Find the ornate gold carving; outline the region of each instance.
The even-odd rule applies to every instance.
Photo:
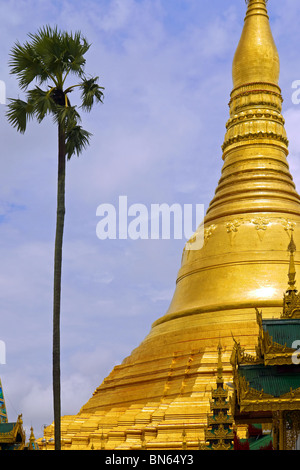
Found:
[[[293,233],[296,225],[296,223],[289,220],[289,219],[285,219],[281,221],[282,225],[290,238],[292,231]]]
[[[265,365],[271,365],[275,364],[280,365],[292,364],[292,355],[295,350],[291,348],[281,344],[274,342],[268,331],[263,328],[262,317],[262,313],[256,308],[257,322],[259,327],[259,331],[257,351],[257,358],[263,359]]]
[[[226,225],[227,233],[229,234],[230,238],[230,243],[232,244],[240,226],[242,222],[239,220],[233,220],[235,221],[228,222]]]
[[[298,411],[289,411],[285,413],[284,414],[284,420],[286,424],[285,437],[285,442],[284,446],[285,450],[296,450],[297,441],[300,435],[300,412]]]
[[[235,220],[231,222],[226,223],[227,233],[235,233],[237,232],[239,227],[240,227],[241,223],[239,220]]]
[[[294,291],[289,292],[291,293],[285,294],[284,299],[283,314],[282,312],[281,318],[300,318],[300,294]]]
[[[260,230],[265,231],[267,229],[267,225],[269,225],[270,221],[268,219],[264,218],[257,218],[252,220],[252,223],[256,225],[256,227],[255,227],[258,232]]]
[[[296,282],[295,277],[296,279],[296,273],[294,259],[294,254],[296,251],[296,246],[293,237],[293,232],[291,232],[291,236],[289,245],[288,250],[290,253],[289,267],[288,276],[288,281],[289,287],[284,295],[283,302],[283,310],[281,318],[300,318],[300,294],[297,290],[295,286]]]
[[[225,413],[221,411],[216,415],[215,416],[209,415],[208,414],[207,421],[208,426],[222,423],[224,424],[225,420],[227,423],[227,421],[229,422],[229,416]],[[232,418],[230,421],[231,422],[232,422]]]
[[[289,142],[287,138],[286,137],[279,134],[276,134],[272,132],[258,132],[256,133],[246,133],[243,135],[238,135],[227,140],[226,140],[222,146],[222,150],[225,151],[225,150],[229,145],[245,141],[246,140],[270,139],[271,139],[282,142],[287,146],[288,146]]]
[[[211,446],[213,450],[229,450],[232,446],[231,442],[227,443],[226,441],[232,441],[234,438],[234,434],[232,430],[226,429],[225,430],[224,424],[219,424],[218,428],[215,430],[207,430],[206,428],[205,434],[206,440],[213,440],[218,442],[216,443],[212,443],[212,446]]]
[[[250,355],[250,354],[245,352],[245,349],[241,347],[240,342],[236,341],[234,337],[233,338],[234,344],[231,355],[230,362],[233,368],[233,370],[237,370],[238,365],[243,364],[250,364],[261,363],[262,361],[261,356],[262,355],[258,354],[255,356]]]
[[[282,99],[281,93],[275,92],[276,91],[270,89],[266,89],[266,87],[262,87],[258,89],[249,89],[251,85],[244,85],[244,90],[232,97],[229,103],[229,105],[236,99],[246,96],[251,96],[256,94],[263,95],[272,95],[276,97],[282,103],[283,101],[283,97]],[[264,86],[264,83],[259,84]]]
[[[264,399],[269,399],[274,398],[272,394],[265,393],[263,389],[259,390],[254,389],[250,387],[249,383],[245,378],[244,376],[240,376],[239,379],[240,400],[241,402],[244,400],[254,401],[256,405]]]
[[[206,245],[209,239],[210,238],[217,227],[218,226],[213,224],[208,227],[209,228],[204,229],[204,245]]]
[[[278,124],[284,126],[285,121],[282,115],[272,110],[262,109],[263,110],[257,109],[253,109],[249,110],[245,110],[245,112],[241,112],[240,114],[236,114],[228,120],[226,124],[226,128],[229,129],[233,126],[240,123],[240,122],[258,120],[265,120],[269,121],[269,120],[273,121]]]
[[[255,218],[257,219],[252,219],[252,221],[251,221],[255,226],[255,228],[260,239],[262,241],[263,238],[266,231],[267,227],[270,223],[270,222],[268,219],[264,218]]]

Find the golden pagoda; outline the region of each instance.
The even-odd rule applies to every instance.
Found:
[[[121,364],[115,367],[76,416],[62,417],[62,449],[81,449],[144,449],[148,450],[180,449],[197,450],[200,442],[205,442],[205,427],[210,406],[211,390],[215,385],[218,374],[218,359],[217,344],[221,343],[224,383],[232,382],[232,369],[230,359],[235,339],[248,354],[255,354],[259,333],[255,308],[263,309],[264,318],[279,317],[282,311],[282,295],[285,290],[287,268],[289,260],[286,248],[292,234],[296,244],[300,245],[300,198],[296,191],[287,160],[288,142],[281,112],[282,98],[279,86],[279,58],[270,28],[266,0],[249,0],[242,34],[233,61],[233,90],[230,97],[229,114],[223,146],[223,164],[221,177],[204,219],[204,246],[199,250],[189,249],[192,238],[184,249],[173,298],[167,313],[154,323],[147,337]],[[53,449],[53,424],[44,431],[45,448]],[[295,265],[299,263],[297,253],[293,256]]]

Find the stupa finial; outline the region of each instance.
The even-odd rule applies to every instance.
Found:
[[[267,5],[268,1],[269,0],[245,0],[245,2],[247,5],[252,2],[252,3],[260,1],[264,1]]]
[[[289,281],[288,282],[289,286],[284,295],[283,300],[283,310],[281,318],[300,318],[300,295],[297,290],[295,285],[296,283],[295,279],[296,275],[296,272],[294,258],[294,254],[296,251],[296,245],[293,238],[293,234],[292,232],[290,242],[288,246],[288,250],[290,254],[288,277]]]
[[[236,51],[233,63],[233,80],[234,88],[251,83],[256,83],[263,82],[267,83],[278,84],[280,67],[279,62],[279,58],[277,50],[270,27],[266,0],[247,0],[247,11],[243,30],[239,44]]]
[[[218,357],[217,376],[217,384],[223,386],[223,373],[222,354],[222,347],[220,339],[219,338],[218,351]]]

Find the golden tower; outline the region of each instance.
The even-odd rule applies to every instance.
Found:
[[[199,250],[184,249],[173,298],[167,313],[153,324],[150,333],[122,364],[115,367],[76,416],[65,416],[62,421],[62,448],[67,449],[197,449],[203,439],[211,392],[216,383],[218,364],[217,345],[221,342],[224,383],[231,381],[230,357],[233,346],[233,336],[250,353],[255,350],[258,334],[255,308],[262,308],[265,317],[280,317],[287,276],[289,257],[286,249],[292,234],[296,244],[300,245],[300,200],[287,164],[288,142],[281,113],[282,99],[279,85],[279,59],[270,28],[266,0],[249,0],[242,34],[233,61],[233,89],[230,99],[230,113],[223,145],[223,166],[220,180],[204,220],[204,246]],[[53,435],[53,429],[51,425],[45,432],[46,441]],[[295,252],[295,265],[299,261]]]

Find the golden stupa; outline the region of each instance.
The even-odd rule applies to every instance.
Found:
[[[248,353],[255,351],[258,335],[255,308],[261,308],[265,318],[280,317],[283,301],[283,294],[286,289],[289,258],[287,248],[292,232],[296,245],[300,245],[300,198],[296,191],[287,161],[288,142],[281,113],[282,102],[281,91],[278,85],[280,67],[278,53],[271,33],[265,0],[249,0],[243,31],[233,61],[233,89],[230,99],[230,114],[222,149],[224,162],[220,180],[204,220],[204,246],[199,250],[184,250],[173,299],[167,313],[153,324],[150,333],[122,364],[115,367],[76,416],[62,417],[62,449],[197,449],[203,441],[211,390],[216,384],[218,361],[218,343],[222,346],[222,354],[224,382],[230,382],[232,373],[230,358],[235,338]],[[44,440],[48,442],[53,435],[53,424],[45,430]]]

